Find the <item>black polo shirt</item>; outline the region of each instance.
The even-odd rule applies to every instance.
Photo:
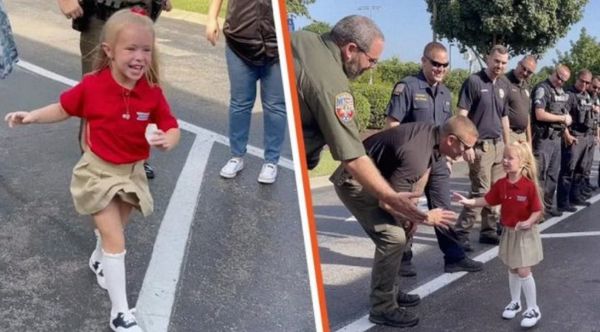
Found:
[[[458,105],[459,108],[468,110],[468,117],[476,126],[480,135],[480,139],[502,138],[502,129],[501,118],[508,115],[507,108],[507,100],[506,95],[508,91],[508,87],[506,80],[498,79],[494,82],[488,77],[484,68],[479,72],[471,75],[463,84],[460,91]]]
[[[512,69],[504,78],[508,81],[509,87],[507,97],[508,115],[511,129],[518,132],[525,131],[529,122],[529,118],[531,109],[531,105],[530,88],[526,80],[519,81]]]
[[[390,183],[395,190],[400,191],[406,191],[410,186],[418,181],[425,173],[432,163],[441,157],[438,151],[439,129],[435,125],[421,122],[403,124],[383,131],[369,137],[363,142],[368,154],[385,179]]]
[[[418,75],[406,77],[396,84],[394,88],[389,102],[387,106],[386,114],[395,119],[401,123],[418,122],[425,122],[440,125],[444,124],[452,115],[451,104],[451,92],[446,86],[440,83],[433,87],[429,85],[422,71]]]

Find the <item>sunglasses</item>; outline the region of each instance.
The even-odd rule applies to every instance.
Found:
[[[361,53],[365,54],[371,66],[376,66],[378,63],[378,59],[373,57],[372,56],[368,54],[369,53],[362,48],[358,44],[357,47]]]
[[[565,79],[558,74],[558,72],[556,72],[555,75],[556,78],[559,82],[564,83],[568,81],[568,79]]]
[[[587,81],[582,79],[577,79],[582,83],[588,85],[592,84],[591,83],[591,81]]]
[[[432,59],[427,56],[424,57],[430,62],[430,64],[435,68],[446,68],[449,66],[449,62],[443,63],[438,62]]]
[[[453,136],[460,142],[463,147],[463,150],[468,150],[472,148],[473,148],[473,146],[467,145],[459,136],[455,134],[450,134]]]
[[[528,76],[534,73],[535,72],[531,70],[524,66],[523,64],[519,63],[519,65],[522,69],[523,70],[523,74],[526,76]]]

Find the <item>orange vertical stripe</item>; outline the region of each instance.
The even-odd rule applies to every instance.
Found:
[[[298,145],[301,168],[302,178],[308,222],[314,265],[315,274],[320,307],[323,331],[329,331],[329,323],[327,315],[325,293],[324,291],[316,229],[316,222],[315,220],[309,181],[304,143],[298,98],[294,68],[294,64],[291,47],[291,40],[287,20],[287,12],[285,0],[279,0],[280,17],[282,28],[285,53],[285,58],[288,70],[288,82],[289,82],[292,101],[294,121],[296,132],[296,140]]]

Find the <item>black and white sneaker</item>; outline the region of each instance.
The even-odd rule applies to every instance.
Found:
[[[102,268],[102,266],[101,262],[93,260],[94,255],[93,254],[90,258],[89,262],[89,266],[93,273],[96,275],[96,279],[98,284],[101,288],[106,290],[106,283]]]
[[[526,311],[523,315],[524,318],[521,322],[521,327],[526,327],[526,328],[535,326],[541,317],[541,314],[538,308],[531,308]]]
[[[507,319],[513,319],[516,315],[518,313],[522,310],[521,306],[519,302],[510,302],[504,309],[503,313],[502,314],[502,318]]]
[[[111,317],[110,323],[110,327],[113,331],[120,332],[144,332],[138,325],[134,315],[135,309],[132,309],[126,312],[119,312],[115,317]]]

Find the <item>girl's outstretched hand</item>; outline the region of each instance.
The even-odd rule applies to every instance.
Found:
[[[33,122],[33,119],[30,113],[31,112],[21,111],[16,111],[18,112],[13,112],[9,113],[5,116],[5,120],[8,124],[10,128],[12,128],[17,125],[19,125],[28,124]]]
[[[464,196],[460,194],[457,192],[453,192],[452,195],[452,201],[459,203],[463,205],[468,204],[468,199]]]

